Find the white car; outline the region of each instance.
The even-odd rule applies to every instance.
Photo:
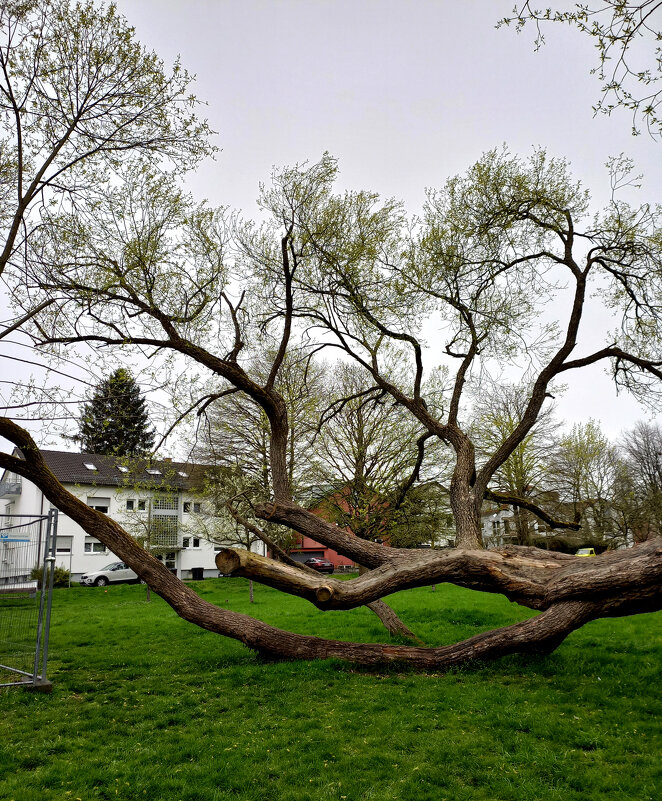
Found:
[[[105,586],[111,583],[136,583],[140,581],[138,575],[123,562],[114,562],[107,565],[100,570],[81,575],[80,584],[86,586]]]

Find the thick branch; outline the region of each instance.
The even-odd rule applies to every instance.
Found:
[[[549,514],[543,509],[530,500],[512,494],[502,493],[487,489],[484,498],[502,504],[519,507],[530,511],[554,529],[558,528],[576,530],[581,529],[581,523],[576,521],[566,521],[555,518]]]
[[[363,605],[397,591],[443,582],[487,592],[501,593],[510,599],[533,609],[543,610],[565,601],[599,601],[606,615],[616,615],[632,601],[656,610],[662,603],[662,541],[658,539],[640,546],[635,550],[609,552],[590,560],[528,548],[505,549],[501,551],[408,551],[393,548],[393,560],[350,581],[309,575],[281,563],[237,549],[226,549],[217,556],[217,563],[222,572],[243,576],[306,599],[322,609],[350,609]]]
[[[662,379],[662,361],[644,359],[628,353],[616,346],[608,347],[582,358],[567,362],[560,368],[558,372],[584,367],[607,358],[614,358],[630,363],[644,371],[649,372],[659,379]]]
[[[394,549],[390,549],[380,544],[361,539],[326,521],[304,508],[292,503],[270,503],[257,506],[255,512],[259,518],[284,525],[353,559],[358,563],[371,568],[377,567],[390,559]]]
[[[395,645],[350,643],[284,632],[247,616],[221,609],[203,600],[173,575],[164,565],[143,549],[113,520],[91,508],[67,491],[46,467],[36,445],[28,433],[5,418],[0,418],[0,433],[20,448],[26,460],[0,453],[0,466],[16,472],[36,484],[51,502],[92,535],[96,537],[128,564],[183,618],[207,630],[237,639],[249,647],[273,658],[300,659],[339,658],[365,665],[399,662],[426,669],[438,669],[477,659],[488,659],[511,653],[547,652],[552,650],[575,628],[596,617],[657,610],[662,606],[662,543],[656,539],[629,551],[604,555],[594,560],[583,560],[564,555],[544,553],[533,549],[506,549],[500,555],[493,552],[456,552],[456,558],[467,560],[463,571],[466,577],[479,573],[476,586],[487,583],[492,574],[492,591],[498,584],[505,565],[511,561],[511,572],[559,575],[566,597],[590,593],[598,586],[599,600],[575,600],[554,604],[543,614],[512,626],[477,635],[459,644],[434,649]],[[361,579],[364,583],[378,580],[384,568],[367,572]],[[315,594],[319,588],[301,571],[288,568],[308,581]],[[336,584],[350,585],[355,582],[336,582],[328,578],[325,582],[337,594]],[[573,565],[577,565],[578,582],[569,580]],[[612,582],[618,582],[616,597],[610,591]],[[490,566],[486,561],[492,556],[498,560]],[[402,556],[401,551],[392,548],[393,556]],[[524,578],[522,585],[532,585],[532,580]],[[598,578],[591,588],[591,574]],[[475,570],[482,561],[484,570]]]

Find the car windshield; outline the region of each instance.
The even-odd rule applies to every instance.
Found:
[[[592,551],[592,549],[586,548],[584,549],[579,549],[577,553],[581,555],[582,554],[590,554]]]
[[[120,563],[118,562],[114,562],[109,564],[101,569],[105,571],[112,570],[117,567]]]

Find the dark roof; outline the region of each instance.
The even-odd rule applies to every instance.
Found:
[[[202,489],[209,466],[163,460],[149,460],[142,458],[45,450],[40,450],[46,464],[60,482],[102,486],[131,487],[139,485],[146,489],[197,490]],[[150,474],[147,470],[160,470],[159,474]],[[85,463],[94,465],[95,470],[86,468]]]

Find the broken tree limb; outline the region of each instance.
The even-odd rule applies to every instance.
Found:
[[[364,605],[396,591],[443,582],[487,592],[496,592],[532,609],[543,610],[561,602],[597,600],[615,612],[630,599],[640,604],[650,602],[652,609],[662,602],[662,540],[658,539],[638,546],[636,550],[608,552],[590,560],[514,546],[502,551],[438,551],[430,550],[409,552],[407,559],[398,551],[390,562],[347,581],[340,581],[327,576],[305,574],[287,565],[238,549],[226,549],[217,555],[217,564],[222,571],[246,577],[308,600],[321,609],[349,609]]]
[[[634,548],[586,559],[540,551],[534,548],[506,548],[500,552],[468,551],[428,553],[410,551],[411,571],[420,569],[435,578],[444,566],[447,579],[454,583],[509,595],[509,586],[517,588],[514,594],[529,598],[528,605],[546,610],[520,623],[476,635],[458,644],[432,648],[387,644],[341,642],[282,631],[247,616],[219,608],[199,597],[109,517],[87,506],[83,501],[67,491],[49,470],[30,435],[9,420],[0,418],[0,433],[16,444],[25,458],[0,454],[0,466],[16,473],[38,485],[50,502],[106,545],[142,577],[183,618],[204,629],[239,640],[248,647],[276,659],[342,659],[368,666],[398,661],[420,669],[442,669],[477,659],[490,659],[513,653],[544,653],[553,650],[571,632],[591,619],[656,611],[662,608],[662,540],[656,538]],[[333,589],[332,599],[348,591],[358,595],[368,587],[374,592],[374,582],[394,581],[387,568],[396,564],[401,588],[414,576],[402,566],[406,552],[385,548],[381,566],[347,583],[311,576],[309,590],[315,594],[323,582]],[[278,580],[291,584],[290,577],[280,573]],[[265,573],[274,568],[265,565]]]
[[[252,577],[266,585],[289,592],[293,584],[299,588],[300,592],[292,593],[308,600],[322,610],[332,608],[327,604],[336,592],[336,586],[341,586],[349,582],[323,577],[315,571],[304,566],[304,570],[294,562],[287,564],[241,549],[226,548],[218,553],[215,560],[220,572],[229,575]],[[420,643],[420,639],[406,626],[389,606],[378,598],[365,604],[380,620],[392,635],[399,635]]]

